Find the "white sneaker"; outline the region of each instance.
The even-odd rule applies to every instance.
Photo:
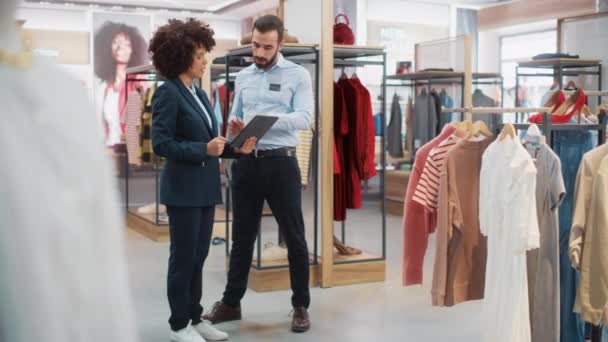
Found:
[[[194,330],[196,330],[205,340],[210,341],[223,341],[228,340],[228,334],[217,329],[207,320],[203,320],[202,322],[198,324],[193,326]]]
[[[174,342],[206,342],[204,338],[192,329],[192,328],[189,324],[187,327],[181,330],[177,331],[170,331],[170,340]]]

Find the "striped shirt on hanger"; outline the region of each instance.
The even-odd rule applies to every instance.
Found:
[[[416,187],[413,198],[413,200],[422,205],[430,212],[436,212],[438,206],[439,188],[439,182],[441,173],[443,172],[445,160],[450,149],[456,145],[461,139],[453,134],[443,141],[430,152],[423,169],[420,180]]]

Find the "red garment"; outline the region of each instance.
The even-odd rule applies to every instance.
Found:
[[[345,164],[345,159],[344,140],[349,131],[348,122],[348,115],[343,92],[341,88],[338,84],[334,83],[334,171],[334,220],[338,221],[342,221],[346,219],[347,189],[347,168]]]
[[[364,166],[366,149],[361,148],[361,142],[364,142],[364,125],[363,114],[360,104],[360,93],[357,87],[347,78],[338,80],[338,84],[342,90],[344,96],[348,118],[348,133],[344,139],[344,164],[346,171],[345,175],[346,179],[346,193],[347,195],[346,208],[353,209],[358,209],[362,207],[362,191],[361,182]]]
[[[428,245],[428,237],[435,224],[433,217],[422,205],[413,200],[413,196],[429,153],[435,147],[450,136],[456,129],[450,125],[446,125],[438,136],[423,146],[417,151],[414,163],[409,179],[405,197],[403,225],[404,234],[403,241],[404,246],[403,265],[403,285],[406,286],[418,284],[422,284],[424,256]]]
[[[226,101],[226,85],[224,84],[217,87],[219,99],[215,99],[220,101],[220,105],[222,114],[222,119],[221,135],[226,137],[227,126],[229,113]],[[232,101],[233,93],[231,89],[228,95],[230,103]]]
[[[362,149],[364,163],[361,178],[364,180],[372,179],[377,173],[375,161],[375,128],[373,116],[373,111],[371,101],[371,96],[368,89],[362,84],[358,78],[354,78],[350,81],[359,89],[361,112],[364,128],[362,131],[363,142]]]

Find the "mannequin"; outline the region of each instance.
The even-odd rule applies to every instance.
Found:
[[[0,153],[2,160],[0,183],[0,318],[0,340],[13,342],[46,341],[128,342],[137,341],[133,310],[128,286],[124,239],[115,185],[110,175],[110,164],[105,154],[99,128],[84,88],[75,80],[69,78],[53,64],[34,59],[24,65],[17,65],[6,58],[0,60],[0,78],[3,84],[0,98],[3,108],[0,129]],[[0,55],[11,56],[25,50],[14,23],[17,0],[0,1]]]

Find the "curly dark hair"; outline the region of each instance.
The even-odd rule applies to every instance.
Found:
[[[161,75],[168,79],[176,78],[181,74],[189,69],[193,62],[194,54],[197,48],[202,47],[209,53],[216,44],[214,37],[214,31],[206,24],[193,18],[189,18],[185,22],[177,19],[171,19],[168,24],[159,28],[150,42],[149,49],[154,66]]]
[[[98,30],[95,34],[94,39],[94,51],[95,55],[94,68],[95,75],[99,78],[109,83],[114,82],[116,75],[116,64],[112,55],[112,42],[116,35],[122,33],[127,35],[131,41],[132,51],[128,65],[129,67],[142,65],[148,63],[147,47],[147,43],[137,28],[125,24],[106,21]]]

